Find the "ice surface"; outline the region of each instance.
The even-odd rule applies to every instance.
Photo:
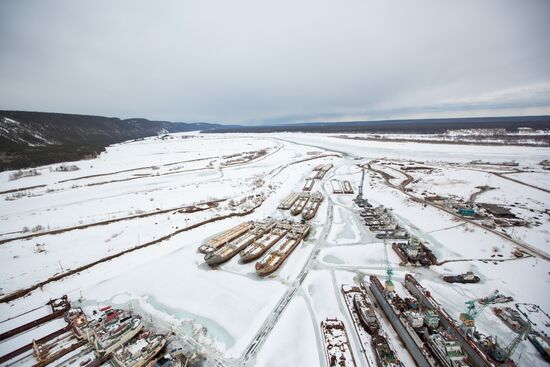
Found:
[[[511,169],[491,168],[495,173],[546,189],[549,175],[537,163],[549,157],[550,149],[529,147],[473,146],[346,140],[327,135],[286,133],[269,135],[172,134],[165,138],[156,137],[113,145],[96,159],[74,162],[81,169],[71,172],[50,172],[50,166],[37,168],[42,175],[9,181],[9,172],[0,173],[0,239],[0,290],[3,296],[48,278],[169,234],[198,222],[241,210],[239,202],[261,194],[266,200],[251,214],[210,223],[173,236],[148,247],[96,265],[32,291],[29,296],[0,304],[1,321],[44,304],[50,299],[65,294],[76,304],[88,308],[111,304],[141,312],[162,330],[192,337],[204,347],[209,364],[215,357],[240,366],[242,361],[261,366],[323,365],[324,359],[320,322],[330,316],[343,320],[358,365],[367,367],[340,291],[341,284],[357,284],[371,275],[385,276],[384,246],[364,225],[351,195],[333,195],[330,179],[349,180],[356,191],[362,174],[358,164],[385,157],[394,163],[381,168],[394,177],[389,183],[399,186],[407,176],[400,173],[397,164],[413,159],[433,168],[432,172],[408,171],[415,181],[409,185],[412,195],[426,193],[469,199],[484,184],[495,188],[475,197],[475,202],[493,202],[511,206],[513,213],[538,225],[505,229],[512,236],[550,254],[549,215],[550,193],[492,174],[488,169],[474,170],[465,164],[472,160],[505,161],[516,160],[524,172],[506,173]],[[517,245],[495,234],[459,220],[436,208],[419,204],[395,188],[388,187],[380,177],[367,172],[363,195],[373,204],[388,207],[403,228],[424,240],[443,264],[429,269],[403,266],[390,247],[387,254],[397,283],[411,272],[456,319],[464,309],[464,302],[490,294],[495,288],[518,301],[537,304],[546,312],[550,311],[549,261],[537,256],[515,260],[511,254]],[[313,221],[309,237],[298,246],[278,271],[263,279],[256,274],[254,263],[240,264],[238,256],[214,269],[207,266],[197,248],[208,238],[247,220],[290,217],[289,212],[277,209],[281,199],[294,191],[299,191],[317,164],[334,163],[334,167],[313,187],[326,197]],[[487,309],[479,318],[478,329],[509,341],[513,334]],[[521,366],[541,366],[545,365],[530,342],[523,342],[514,356]],[[442,281],[443,275],[473,271],[481,277],[479,284],[451,285]],[[178,212],[179,208],[216,199],[222,200],[217,207],[193,213]],[[266,155],[231,166],[226,165],[234,154],[264,150]],[[389,326],[384,324],[391,342],[406,363],[411,359]],[[25,320],[21,319],[0,324],[1,331]],[[496,252],[504,262],[490,261]],[[13,345],[3,342],[0,347],[7,351]],[[21,188],[23,196],[7,192]],[[275,325],[264,325],[274,315]],[[17,237],[44,234],[26,239]],[[319,153],[333,156],[316,158]],[[73,229],[86,224],[89,228]]]

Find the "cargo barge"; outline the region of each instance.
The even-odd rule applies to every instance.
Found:
[[[145,367],[162,349],[166,343],[166,338],[162,335],[149,335],[149,332],[144,332],[139,337],[114,351],[112,359],[116,367]]]
[[[267,220],[269,221],[252,223],[249,231],[244,235],[210,253],[206,254],[204,258],[205,262],[210,266],[215,266],[223,263],[231,259],[238,253],[242,251],[256,240],[268,233],[276,226],[276,222],[271,220]]]
[[[315,182],[313,178],[306,178],[303,188],[303,191],[311,191],[313,188]]]
[[[350,182],[346,180],[344,180],[343,183],[343,190],[344,194],[354,194],[354,191],[352,186]]]
[[[332,164],[319,164],[321,165],[317,165],[314,169],[315,173],[314,179],[323,179],[326,174],[333,166]]]
[[[251,229],[253,225],[253,221],[249,221],[240,224],[208,240],[202,245],[198,249],[199,252],[206,254],[212,253],[219,248],[240,236],[247,232]]]
[[[331,183],[332,190],[334,194],[343,194],[344,192],[343,188],[340,181],[336,179],[333,179],[330,181]]]
[[[260,257],[275,244],[281,240],[285,241],[288,231],[289,233],[290,225],[283,226],[279,223],[269,232],[264,234],[264,235],[257,239],[249,246],[240,252],[241,260],[242,263],[247,263],[254,260],[258,259]]]
[[[290,232],[285,241],[280,244],[277,248],[273,249],[266,255],[256,263],[255,267],[256,271],[259,276],[265,276],[270,274],[277,270],[291,253],[308,233],[310,228],[309,224],[305,223],[306,224],[298,224],[292,225]]]
[[[283,199],[278,207],[278,209],[289,210],[298,198],[300,194],[301,193],[293,192],[292,192]]]
[[[315,192],[310,195],[310,198],[302,213],[302,215],[303,219],[308,220],[314,218],[324,198],[322,194],[319,192]]]
[[[309,200],[310,194],[307,192],[303,192],[301,193],[300,193],[298,198],[294,203],[291,208],[290,211],[293,216],[299,215],[302,212],[306,205]]]
[[[355,367],[356,363],[353,355],[345,327],[341,320],[328,318],[320,323],[323,336],[325,349],[325,353],[329,367],[334,367],[338,366],[341,367]]]

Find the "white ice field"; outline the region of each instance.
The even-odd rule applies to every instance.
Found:
[[[438,260],[464,260],[427,268],[403,267],[393,250],[388,253],[398,281],[411,272],[455,318],[466,309],[464,302],[488,295],[495,289],[514,297],[516,302],[534,303],[550,313],[550,181],[550,171],[543,171],[538,162],[550,158],[549,148],[400,143],[347,140],[320,134],[203,134],[176,134],[113,145],[96,159],[73,162],[80,170],[58,173],[47,166],[38,168],[39,175],[10,181],[10,172],[0,172],[0,298],[77,268],[99,262],[77,273],[48,283],[13,301],[0,303],[0,321],[44,304],[47,300],[66,294],[77,304],[80,298],[83,308],[111,304],[120,308],[133,307],[161,330],[194,339],[203,349],[209,363],[220,361],[235,366],[326,366],[320,323],[329,316],[344,321],[358,366],[367,366],[340,291],[341,284],[356,284],[373,273],[384,278],[384,252],[382,243],[363,225],[352,195],[333,195],[330,179],[349,180],[356,191],[362,174],[358,164],[377,159],[397,161],[415,160],[437,168],[431,173],[413,172],[412,194],[428,193],[469,198],[482,184],[495,188],[477,196],[475,201],[515,205],[513,213],[538,225],[506,230],[511,237],[537,250],[537,256],[516,259],[511,255],[517,244],[474,225],[465,223],[434,207],[425,207],[370,172],[365,176],[364,195],[372,204],[387,206],[409,231],[428,241]],[[207,266],[197,248],[206,239],[245,220],[290,217],[289,212],[276,209],[281,199],[291,192],[300,190],[316,164],[332,163],[335,167],[313,188],[326,195],[307,238],[275,273],[263,279],[256,275],[253,263],[241,265],[236,257],[214,270]],[[522,172],[509,175],[520,183],[462,165],[476,159],[487,161],[517,161]],[[504,342],[515,335],[488,309],[476,319],[479,331],[496,335]],[[524,340],[512,358],[521,366],[542,366],[546,365],[532,344]],[[480,284],[450,285],[441,280],[442,275],[460,273],[471,270],[481,277]],[[412,360],[390,329],[390,340],[408,367]],[[217,206],[185,214],[183,207],[219,200]],[[99,263],[102,258],[160,239],[157,243]],[[264,151],[261,156],[234,163],[240,153]],[[248,210],[253,212],[201,225],[202,221]],[[485,261],[496,251],[508,262]],[[12,347],[0,343],[0,356]]]

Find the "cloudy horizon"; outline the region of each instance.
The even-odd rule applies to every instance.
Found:
[[[69,1],[5,1],[0,4],[0,39],[2,50],[0,61],[0,109],[58,112],[190,122],[194,121],[251,124],[420,118],[537,115],[550,114],[550,2],[545,0],[519,1],[504,0],[460,1],[425,0],[420,2],[328,1],[227,2],[207,1],[164,1],[151,3],[130,1],[73,2]]]

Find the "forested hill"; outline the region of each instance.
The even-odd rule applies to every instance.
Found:
[[[23,168],[66,161],[78,160],[90,155],[94,155],[104,150],[106,146],[124,141],[167,133],[215,129],[224,126],[219,124],[170,122],[166,121],[153,121],[139,118],[131,119],[122,119],[110,117],[56,113],[13,111],[0,111],[0,170]]]

